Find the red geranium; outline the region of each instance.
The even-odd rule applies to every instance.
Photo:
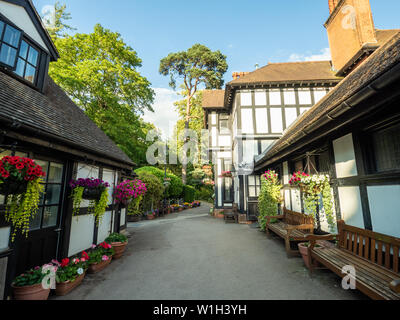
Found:
[[[70,262],[69,258],[64,258],[63,260],[62,258],[61,267],[66,267],[69,263]]]
[[[89,260],[89,256],[84,250],[81,255],[81,257],[85,259],[85,260]]]

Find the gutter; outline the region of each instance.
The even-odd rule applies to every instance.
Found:
[[[362,102],[371,97],[376,95],[383,89],[389,85],[400,79],[400,64],[399,61],[396,65],[386,72],[358,91],[341,103],[336,105],[332,110],[316,119],[312,124],[307,125],[293,136],[282,141],[278,140],[271,148],[271,153],[267,152],[267,154],[255,164],[255,172],[266,166],[278,161],[285,156],[301,147],[299,141],[320,128],[329,124],[338,119],[347,112],[353,109]],[[321,135],[325,135],[329,132],[336,129],[342,125],[339,124],[329,131],[325,130]],[[365,112],[361,112],[351,120],[354,120],[365,114]],[[292,146],[292,151],[285,150]],[[394,96],[400,93],[394,92]]]

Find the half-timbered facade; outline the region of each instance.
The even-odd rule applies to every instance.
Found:
[[[47,74],[49,62],[58,60],[58,54],[35,9],[30,0],[0,0],[0,158],[12,154],[31,157],[47,172],[44,183],[45,193],[40,202],[39,211],[30,224],[29,237],[18,236],[14,242],[10,242],[11,226],[5,221],[4,210],[5,198],[0,196],[0,298],[7,298],[11,281],[17,275],[30,268],[47,263],[52,260],[70,256],[90,248],[92,244],[102,242],[113,231],[119,231],[126,226],[125,212],[119,210],[113,205],[112,188],[110,188],[109,205],[102,222],[97,228],[93,215],[87,214],[88,202],[83,202],[79,216],[72,217],[72,207],[68,183],[73,178],[101,178],[113,187],[125,176],[132,175],[133,162],[102,132]]]

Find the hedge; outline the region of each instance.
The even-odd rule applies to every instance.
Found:
[[[183,194],[184,202],[192,203],[195,199],[196,189],[192,186],[188,185],[184,185],[183,188]]]
[[[167,198],[179,198],[181,195],[183,191],[183,184],[180,178],[173,174],[169,173],[167,173],[167,178],[171,179],[170,180],[169,182],[170,184],[166,190],[166,194]],[[164,171],[158,168],[150,166],[146,166],[135,170],[136,174],[138,174],[138,175],[143,172],[147,172],[152,174],[159,178],[160,182],[163,183],[164,181]]]

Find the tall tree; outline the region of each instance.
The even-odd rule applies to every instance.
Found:
[[[53,40],[59,38],[68,36],[67,31],[75,31],[76,29],[65,22],[72,19],[72,18],[70,13],[66,11],[66,4],[61,4],[58,0],[52,9],[46,12],[42,19],[49,33]]]
[[[159,71],[161,75],[170,76],[170,85],[174,90],[179,79],[186,95],[185,120],[185,130],[188,130],[190,121],[192,100],[197,91],[203,86],[207,89],[220,89],[224,83],[223,78],[224,73],[227,71],[228,67],[226,60],[226,56],[219,51],[212,51],[206,46],[199,44],[195,44],[186,51],[171,53],[160,61],[160,66]],[[182,181],[186,185],[187,168],[186,164],[182,164]]]
[[[141,66],[141,61],[136,52],[123,41],[118,33],[105,29],[99,24],[94,27],[94,32],[89,34],[77,34],[53,40],[60,54],[58,61],[50,64],[49,73],[56,83],[65,90],[78,106],[82,108],[90,118],[136,162],[143,163],[147,143],[145,139],[148,129],[155,127],[143,122],[139,116],[146,110],[153,111],[152,106],[154,98],[154,92],[150,87],[151,83],[136,70]]]

